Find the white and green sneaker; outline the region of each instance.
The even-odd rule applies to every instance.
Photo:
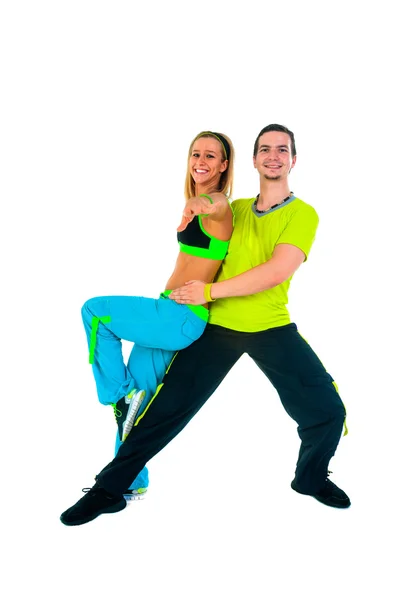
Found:
[[[122,442],[124,442],[131,430],[134,424],[135,418],[144,399],[146,394],[145,390],[137,390],[133,389],[125,398],[125,401],[129,400],[129,406],[125,421],[123,427]]]
[[[134,501],[141,500],[145,499],[145,495],[147,492],[147,488],[140,488],[138,489],[132,489],[128,490],[123,494],[125,499],[127,503],[130,503]]]
[[[119,436],[120,440],[124,442],[133,427],[135,418],[146,394],[145,390],[132,389],[130,393],[116,403],[111,406],[113,406],[115,418],[118,426]]]

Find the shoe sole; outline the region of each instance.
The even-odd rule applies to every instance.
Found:
[[[145,499],[146,493],[143,493],[139,494],[124,494],[124,499],[126,500],[127,504],[129,504],[135,501],[140,501]]]
[[[316,496],[312,496],[314,499],[326,506],[338,509],[346,509],[350,507],[351,506],[351,502],[347,505],[341,505],[331,504]]]
[[[127,501],[125,500],[121,501],[114,505],[100,511],[85,519],[79,519],[72,522],[66,522],[61,517],[60,519],[63,524],[67,526],[75,526],[87,523],[93,520],[102,514],[110,514],[118,512],[124,509],[127,505]]]
[[[126,419],[124,423],[123,428],[122,442],[124,442],[133,427],[135,418],[139,410],[146,395],[146,391],[142,390],[137,392],[133,398],[133,400],[130,404],[128,412],[126,416]]]

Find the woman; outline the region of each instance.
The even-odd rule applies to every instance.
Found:
[[[158,299],[124,296],[97,297],[87,301],[82,308],[82,315],[89,345],[89,361],[92,365],[99,401],[104,404],[113,406],[118,428],[116,451],[144,412],[158,389],[175,352],[188,346],[202,335],[208,319],[207,303],[199,306],[183,305],[177,303],[168,297],[172,290],[193,279],[212,283],[227,250],[233,227],[233,214],[227,198],[232,195],[234,151],[232,143],[228,137],[222,134],[207,131],[199,133],[192,142],[189,149],[185,189],[186,203],[177,235],[180,248],[174,270],[167,282],[165,290]],[[131,498],[145,492],[148,482],[146,466],[126,492]],[[126,367],[123,361],[121,339],[135,342]]]

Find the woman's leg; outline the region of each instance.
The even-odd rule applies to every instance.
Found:
[[[146,390],[146,396],[136,417],[142,414],[158,387],[175,352],[155,347],[148,347],[135,342],[126,368],[123,361],[120,339],[170,346],[179,349],[188,345],[203,333],[206,322],[191,312],[188,307],[184,307],[169,299],[154,300],[140,297],[107,297],[93,299],[85,303],[82,313],[90,348],[94,374],[100,399],[108,399],[109,405],[109,388],[117,382],[117,396],[113,403],[122,398],[133,388]],[[138,491],[146,489],[148,485],[148,470],[145,466],[127,489]],[[122,443],[118,431],[116,436],[115,453],[116,455]],[[98,327],[93,336],[93,324]],[[111,381],[107,378],[107,373],[111,373]]]
[[[163,379],[167,369],[173,357],[176,353],[171,351],[149,348],[134,344],[127,365],[127,369],[136,383],[138,388],[146,390],[146,395],[136,415],[136,419],[144,412],[147,406],[154,395],[159,384]],[[147,466],[144,468],[128,488],[130,490],[136,490],[138,494],[147,488],[149,483],[148,472]],[[115,457],[120,447],[121,441],[117,432],[115,450]],[[134,493],[133,497],[137,497]]]
[[[99,401],[104,404],[114,404],[138,386],[130,371],[125,365],[123,359],[121,341],[123,339],[134,342],[143,347],[165,350],[171,352],[185,348],[201,335],[205,324],[184,305],[180,305],[167,298],[154,299],[139,297],[115,296],[93,298],[85,303],[82,309],[82,316],[90,351],[90,359],[96,384]],[[199,322],[199,329],[195,330],[191,323]],[[147,369],[151,370],[151,363],[147,362]]]

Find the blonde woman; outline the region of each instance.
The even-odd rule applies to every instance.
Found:
[[[92,365],[99,401],[103,404],[113,406],[118,428],[116,452],[129,433],[133,425],[144,411],[155,393],[175,352],[188,346],[202,335],[208,319],[207,302],[200,306],[182,305],[169,298],[170,291],[195,278],[211,284],[226,254],[233,229],[233,215],[228,199],[232,195],[233,180],[234,150],[231,140],[224,134],[207,131],[198,134],[190,144],[185,185],[186,202],[181,222],[177,230],[179,251],[174,269],[166,284],[165,289],[158,299],[130,296],[112,296],[92,298],[83,304],[82,315],[89,346],[89,360]],[[127,492],[130,496],[144,493],[148,484],[148,469],[144,468]],[[126,366],[123,361],[121,340],[135,342]]]

